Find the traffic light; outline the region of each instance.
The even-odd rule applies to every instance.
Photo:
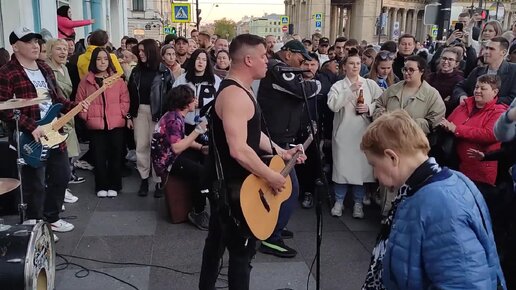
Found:
[[[481,15],[481,19],[484,20],[488,19],[489,15],[489,10],[485,9],[483,9]]]
[[[200,22],[202,19],[202,17],[200,17],[201,13],[201,9],[196,9],[196,18],[197,22]]]

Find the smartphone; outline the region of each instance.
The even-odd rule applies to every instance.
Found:
[[[464,26],[462,22],[459,22],[455,23],[454,31],[460,30],[458,31],[463,31],[463,28]]]

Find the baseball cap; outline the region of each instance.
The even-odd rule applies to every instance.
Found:
[[[320,38],[319,43],[319,45],[329,45],[330,41],[329,42],[329,38],[325,37],[321,37],[323,38]]]
[[[516,43],[515,43],[511,45],[509,49],[509,54],[511,54],[516,53]]]
[[[305,60],[309,60],[313,59],[309,56],[307,51],[303,44],[300,41],[296,40],[291,40],[289,41],[280,49],[285,51],[287,50],[296,53],[301,53],[305,59]]]
[[[188,39],[182,36],[180,36],[175,39],[176,44],[178,41],[182,41],[186,43],[188,43]]]
[[[302,40],[303,45],[305,43],[309,43],[307,44],[312,45],[312,41],[309,39],[306,38]]]
[[[9,41],[11,45],[17,42],[18,41],[28,42],[33,39],[35,38],[40,39],[42,39],[42,35],[34,32],[28,28],[26,27],[18,27],[14,29],[14,31],[10,34],[9,39]]]

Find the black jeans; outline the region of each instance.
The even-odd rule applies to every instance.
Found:
[[[44,219],[50,223],[56,222],[59,218],[59,213],[63,203],[66,188],[70,179],[70,170],[67,152],[58,148],[49,150],[47,160],[45,166],[38,168],[34,168],[27,165],[22,167],[22,180],[23,184],[24,198],[27,204],[27,219]]]
[[[206,197],[201,191],[202,178],[204,169],[203,165],[193,160],[182,154],[180,154],[174,162],[170,171],[170,175],[179,177],[180,178],[188,183],[190,189],[193,194],[192,199],[193,206],[196,213],[200,213],[205,209],[206,203]]]
[[[220,261],[227,247],[229,254],[228,281],[229,290],[249,290],[250,274],[252,268],[251,261],[256,253],[256,239],[250,234],[238,227],[232,217],[230,217],[226,206],[218,205],[223,201],[214,201],[210,203],[211,213],[209,227],[209,232],[205,242],[199,285],[199,290],[214,290],[219,272]],[[240,190],[240,186],[229,186],[228,191]],[[231,192],[227,193],[231,196]],[[241,214],[235,213],[239,216]]]
[[[90,130],[90,145],[94,161],[95,191],[106,190],[112,190],[119,191],[122,187],[121,169],[122,161],[122,152],[124,144],[124,128],[115,128],[111,130]]]

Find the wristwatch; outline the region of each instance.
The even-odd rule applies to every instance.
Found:
[[[125,117],[128,121],[129,120],[133,118],[132,117],[128,112]]]

